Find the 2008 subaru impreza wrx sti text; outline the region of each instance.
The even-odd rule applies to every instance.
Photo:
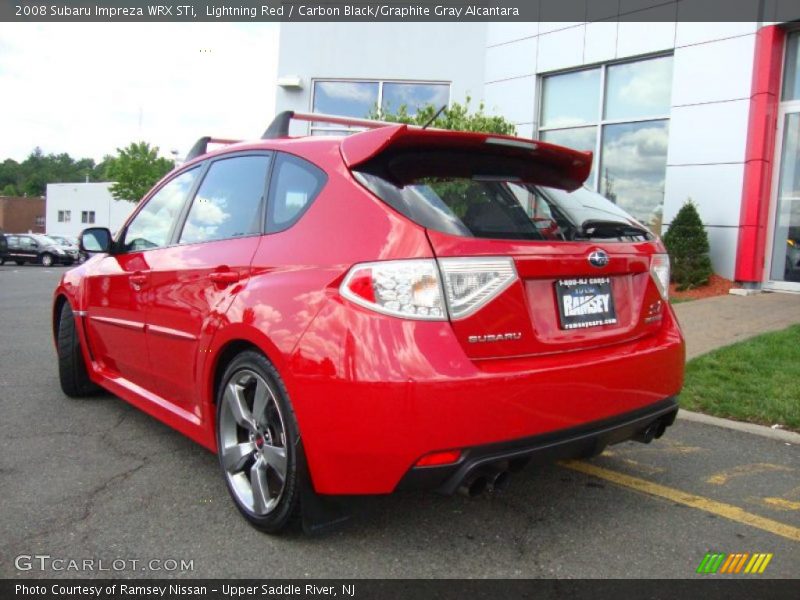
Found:
[[[529,462],[596,455],[607,445],[630,439],[650,442],[674,422],[683,376],[684,342],[668,300],[669,261],[661,241],[610,201],[581,187],[591,170],[592,154],[511,136],[458,132],[292,112],[280,114],[259,141],[241,143],[202,137],[179,168],[167,175],[141,202],[114,239],[106,228],[86,229],[80,242],[93,258],[64,275],[54,294],[53,320],[62,389],[68,396],[81,396],[103,387],[218,453],[225,482],[239,511],[257,528],[278,532],[298,513],[313,526],[334,496],[390,493],[403,488],[430,488],[446,493],[504,487],[510,472]],[[348,137],[288,137],[291,119],[323,121],[366,128]],[[208,153],[211,142],[226,144]]]

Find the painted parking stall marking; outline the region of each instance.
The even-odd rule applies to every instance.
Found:
[[[800,528],[752,513],[737,506],[667,486],[590,463],[576,460],[559,461],[558,464],[569,469],[593,476],[639,492],[664,499],[723,517],[800,543]]]

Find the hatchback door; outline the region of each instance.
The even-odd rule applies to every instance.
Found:
[[[176,232],[174,245],[150,253],[150,299],[147,315],[147,343],[152,372],[156,375],[156,393],[198,418],[202,417],[198,391],[203,352],[234,296],[245,287],[262,228],[264,201],[271,156],[268,152],[221,157],[211,162]]]
[[[474,359],[523,356],[572,351],[633,340],[656,332],[664,307],[666,257],[658,241],[644,227],[605,198],[579,187],[591,169],[591,155],[539,142],[496,136],[406,129],[389,136],[370,150],[368,141],[382,130],[357,135],[343,142],[343,155],[351,160],[357,178],[370,190],[409,218],[427,227],[430,243],[439,261],[452,326],[467,355]]]

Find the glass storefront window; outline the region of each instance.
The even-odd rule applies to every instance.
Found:
[[[770,278],[776,281],[800,282],[800,112],[793,112],[785,115],[780,165],[773,248]]]
[[[600,69],[593,69],[568,73],[545,78],[543,86],[541,120],[542,127],[549,127],[562,128],[595,123],[597,119],[598,103],[600,91]]]
[[[794,32],[788,36],[786,44],[786,57],[784,69],[784,75],[782,101],[800,100],[800,32]]]
[[[314,87],[313,112],[353,117],[365,117],[377,106],[379,87],[378,82],[321,81],[316,81]]]
[[[608,66],[607,72],[604,116],[606,120],[630,119],[666,116],[670,111],[670,106],[672,75],[672,56],[667,56],[654,59]]]
[[[597,68],[545,76],[542,85],[539,136],[542,140],[578,149],[595,151],[594,170],[585,184],[598,191],[629,212],[660,235],[663,203],[672,83],[673,56],[661,56],[635,61],[605,65]]]
[[[660,120],[608,125],[603,128],[600,168],[600,192],[632,215],[638,220],[652,229],[659,229],[664,193],[668,138],[668,121]]]
[[[312,110],[319,113],[360,118],[369,118],[380,106],[381,111],[394,113],[404,105],[408,114],[413,115],[420,109],[428,105],[434,105],[437,109],[444,105],[448,105],[450,96],[450,84],[433,82],[362,81],[352,80],[314,80]],[[351,133],[359,128],[346,128],[323,123],[312,123],[311,135],[339,135]]]
[[[382,112],[396,112],[401,106],[405,106],[408,113],[414,115],[419,109],[431,104],[438,108],[449,103],[449,86],[444,84],[401,83],[385,82],[382,89]]]

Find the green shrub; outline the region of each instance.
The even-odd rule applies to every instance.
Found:
[[[708,284],[709,278],[713,271],[709,255],[709,245],[707,233],[693,202],[689,199],[677,213],[663,239],[669,253],[671,265],[671,281],[675,283],[678,290],[686,290]]]

